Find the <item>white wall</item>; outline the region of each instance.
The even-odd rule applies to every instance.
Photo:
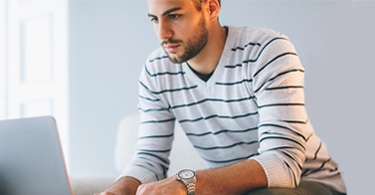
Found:
[[[371,60],[374,54],[372,47],[375,43],[374,39],[375,31],[373,22],[375,2],[371,1],[302,1],[222,0],[221,23],[225,25],[248,25],[272,28],[288,35],[296,47],[302,62],[306,69],[306,101],[309,114],[317,133],[327,144],[333,156],[339,163],[348,187],[349,194],[364,194],[369,191],[374,172],[371,168],[374,162],[368,157],[374,153],[370,149],[371,139],[369,130],[373,130],[370,109],[374,109],[374,94],[370,94],[374,82],[371,76],[374,70]],[[151,24],[146,16],[147,8],[145,1],[125,0],[71,0],[70,7],[70,118],[71,127],[70,164],[72,174],[115,174],[113,152],[117,124],[123,116],[136,112],[138,75],[144,61],[151,50],[158,46]]]

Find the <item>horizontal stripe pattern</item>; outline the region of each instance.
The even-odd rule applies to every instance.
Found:
[[[145,65],[139,81],[139,110],[141,114],[140,131],[137,155],[129,169],[142,166],[148,168],[141,170],[149,173],[159,179],[164,177],[169,163],[168,155],[170,151],[174,133],[173,128],[175,122],[179,123],[202,158],[211,167],[220,167],[251,158],[257,159],[263,166],[271,183],[277,183],[272,175],[277,173],[277,179],[282,178],[287,187],[295,187],[299,182],[302,176],[315,177],[321,177],[321,171],[329,170],[331,174],[338,174],[337,167],[330,158],[323,142],[315,135],[305,110],[304,95],[304,70],[300,63],[298,56],[293,46],[285,36],[266,30],[256,30],[249,28],[230,28],[224,52],[219,64],[211,78],[206,82],[202,82],[189,68],[185,63],[179,64],[172,64],[161,48],[151,54]],[[280,158],[276,163],[266,162],[274,158],[263,157],[271,154]],[[144,182],[147,178],[138,175],[137,178]]]

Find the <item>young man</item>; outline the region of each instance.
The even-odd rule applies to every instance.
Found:
[[[270,30],[247,27],[222,27],[218,20],[220,9],[220,0],[148,0],[149,16],[154,25],[154,29],[161,43],[161,47],[152,53],[146,63],[140,77],[139,108],[141,115],[139,141],[134,160],[123,173],[122,177],[111,187],[101,194],[113,195],[120,194],[178,194],[185,195],[200,194],[311,194],[346,194],[345,186],[336,164],[330,157],[324,144],[315,134],[305,110],[304,101],[304,70],[293,46],[286,36]],[[169,162],[168,157],[171,147],[175,119],[179,122],[190,140],[210,169],[197,171],[189,170],[182,170],[175,176],[166,178]],[[187,153],[186,160],[190,160]]]

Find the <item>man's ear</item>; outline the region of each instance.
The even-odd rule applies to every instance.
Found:
[[[211,18],[216,20],[218,18],[220,11],[220,5],[218,1],[219,0],[207,0],[208,2],[208,4],[209,14]]]

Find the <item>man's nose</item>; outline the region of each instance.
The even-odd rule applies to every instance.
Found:
[[[160,40],[167,40],[173,36],[173,32],[170,27],[170,24],[166,23],[168,22],[160,21],[158,25],[158,35]]]

